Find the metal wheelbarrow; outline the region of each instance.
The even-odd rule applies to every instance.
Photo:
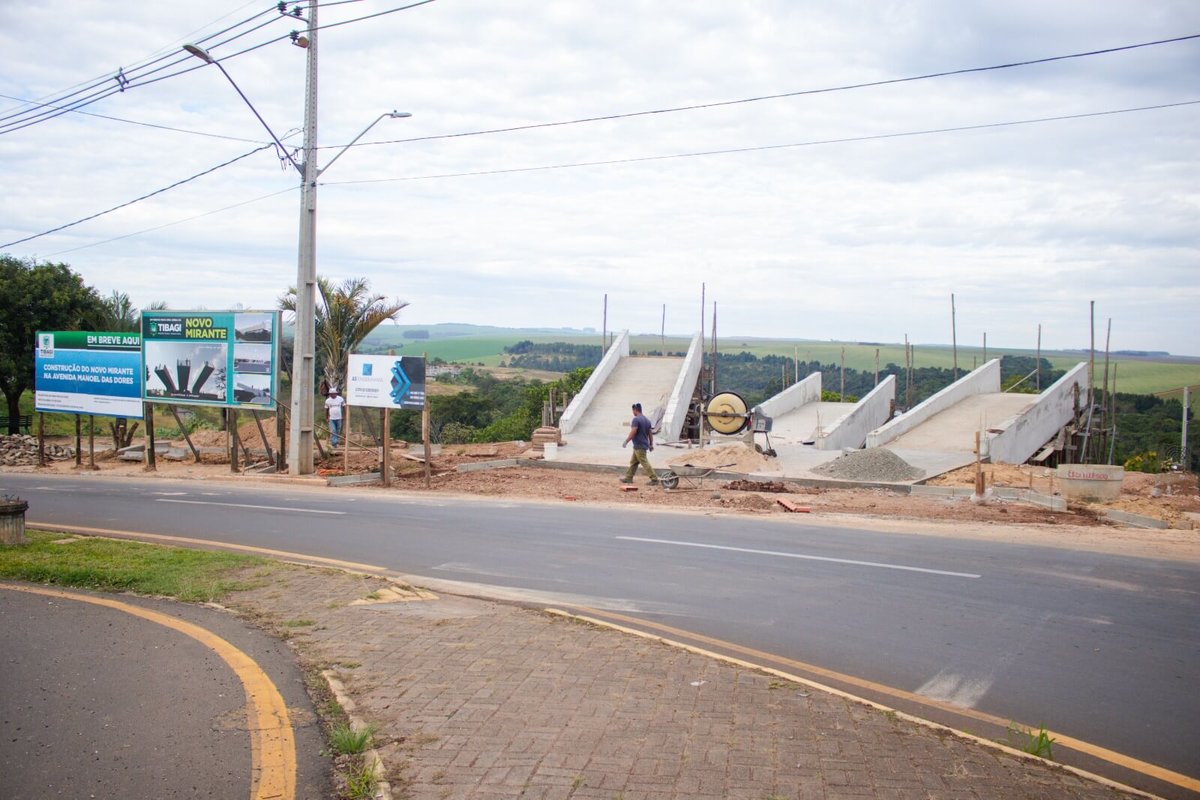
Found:
[[[694,490],[703,488],[703,481],[717,471],[735,465],[731,463],[714,467],[697,467],[690,465],[680,465],[659,473],[659,482],[664,490],[674,490],[680,487],[681,482],[686,485],[682,489]]]

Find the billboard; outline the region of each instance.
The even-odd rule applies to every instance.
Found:
[[[266,409],[275,405],[280,324],[280,313],[275,311],[229,311],[209,312],[147,311],[142,313],[142,357],[145,401]]]
[[[87,414],[140,419],[142,415],[141,352],[139,335],[135,333],[68,331],[37,331],[35,354],[35,411],[43,412]]]
[[[350,354],[348,369],[348,382],[345,392],[346,401],[350,406],[419,410],[425,405],[425,359],[421,357],[399,357],[392,355],[370,355]]]

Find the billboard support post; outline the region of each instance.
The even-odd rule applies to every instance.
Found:
[[[145,471],[157,471],[156,456],[155,425],[152,403],[146,402],[144,405],[144,410],[143,415],[146,426],[146,431],[147,443],[145,453]]]
[[[390,473],[391,467],[390,460],[390,409],[385,407],[382,411],[383,428],[382,437],[382,464],[381,468],[382,476],[382,485],[386,488],[391,486],[391,478]]]
[[[238,419],[238,413],[236,409],[232,408],[227,410],[228,420],[228,427],[230,431],[230,442],[231,446],[230,455],[231,473],[235,474],[239,472],[239,442]]]

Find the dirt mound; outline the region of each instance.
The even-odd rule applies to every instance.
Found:
[[[723,488],[738,491],[777,493],[788,493],[792,491],[786,484],[776,481],[759,482],[746,480],[737,480],[726,483]]]
[[[771,459],[743,443],[735,443],[709,447],[692,449],[669,459],[667,463],[671,466],[688,466],[707,469],[722,469],[729,472],[750,473],[767,470],[772,467]]]
[[[722,507],[750,511],[773,511],[779,508],[775,502],[760,495],[756,494],[747,494],[745,495],[727,498],[722,498],[719,502]]]
[[[814,473],[843,480],[893,482],[903,482],[917,480],[925,476],[924,470],[912,466],[890,450],[883,448],[868,448],[847,453],[836,459],[813,469]]]

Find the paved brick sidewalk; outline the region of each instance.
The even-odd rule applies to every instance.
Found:
[[[1064,770],[1023,759],[909,722],[859,703],[647,640],[513,605],[446,596],[435,600],[351,605],[386,586],[382,580],[324,570],[287,567],[265,588],[236,594],[230,604],[289,630],[307,659],[336,668],[363,717],[377,726],[395,797],[434,800],[498,798],[632,800],[743,798],[749,800],[864,798],[897,799],[1121,798],[1127,795]]]

